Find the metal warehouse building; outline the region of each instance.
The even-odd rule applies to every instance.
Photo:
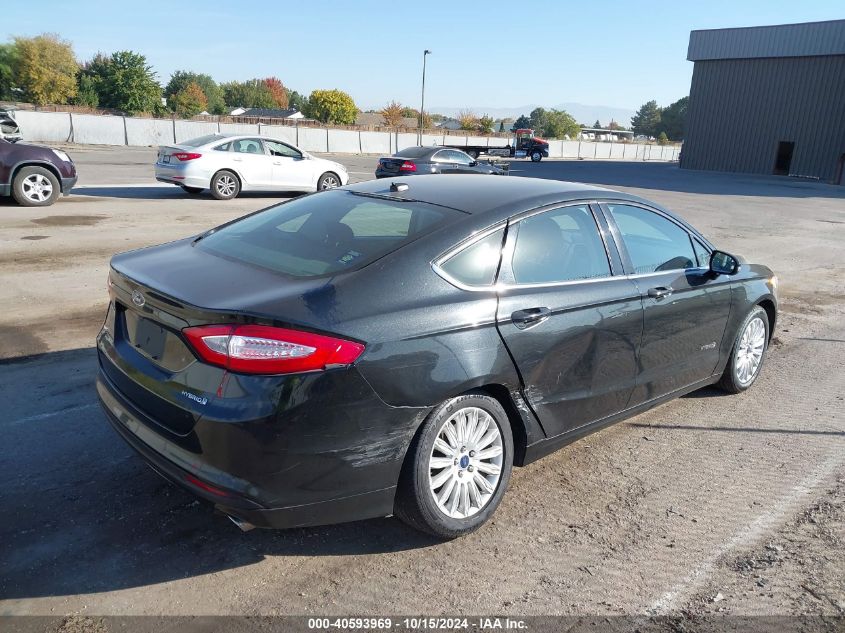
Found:
[[[758,27],[692,31],[687,56],[694,64],[681,166],[685,168],[813,177],[828,182],[843,183],[845,168],[845,20]]]

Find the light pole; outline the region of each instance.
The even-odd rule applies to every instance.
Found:
[[[430,50],[426,49],[423,56],[422,86],[419,126],[418,143],[422,146],[422,138],[424,123],[424,106],[425,84],[426,55],[432,54]]]

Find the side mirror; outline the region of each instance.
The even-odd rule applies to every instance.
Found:
[[[469,166],[474,167],[478,165],[478,161],[476,160],[472,160],[469,164]]]
[[[734,256],[722,251],[714,250],[711,254],[709,266],[710,271],[715,274],[733,275],[737,273],[739,268],[739,260]]]

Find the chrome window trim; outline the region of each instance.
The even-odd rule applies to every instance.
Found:
[[[592,208],[600,203],[595,199],[585,199],[552,204],[522,212],[483,230],[461,242],[436,258],[431,263],[432,270],[439,276],[452,285],[462,290],[473,292],[498,292],[522,289],[549,288],[624,279],[630,276],[623,273],[614,274],[611,258],[600,224]],[[540,214],[562,208],[575,206],[586,206],[596,226],[597,233],[602,242],[608,262],[609,275],[600,277],[531,284],[520,284],[500,283],[498,279],[502,265],[512,257],[515,245],[515,240],[510,239],[511,228],[523,220]],[[471,286],[459,281],[447,273],[440,265],[457,253],[503,228],[506,229],[504,243],[500,253],[500,264],[493,284],[481,286]]]

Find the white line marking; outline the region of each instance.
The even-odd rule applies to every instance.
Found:
[[[13,421],[8,424],[10,426],[14,426],[42,420],[59,415],[77,412],[100,406],[96,403],[88,403],[90,404],[80,405],[52,412],[39,414],[23,418]]]
[[[142,182],[140,183],[113,183],[91,184],[86,184],[76,185],[72,188],[71,193],[75,190],[80,189],[97,188],[95,189],[106,188],[173,188],[177,186],[163,183],[150,183]]]
[[[653,603],[646,611],[646,615],[665,615],[672,611],[680,599],[685,597],[694,589],[703,582],[712,571],[719,559],[732,550],[749,545],[795,510],[800,501],[811,492],[824,479],[830,476],[843,460],[842,455],[835,454],[818,466],[801,482],[791,488],[785,496],[769,510],[760,515],[753,521],[716,549],[714,553],[698,565],[679,583]]]

